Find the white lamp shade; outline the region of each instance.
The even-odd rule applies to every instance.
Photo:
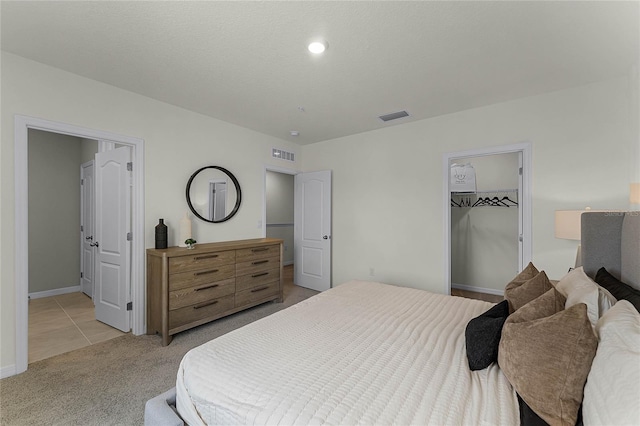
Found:
[[[630,186],[630,203],[633,204],[640,204],[640,183],[636,182],[637,183],[631,183]]]
[[[579,240],[581,239],[581,215],[586,210],[557,210],[555,213],[555,237],[560,239]]]

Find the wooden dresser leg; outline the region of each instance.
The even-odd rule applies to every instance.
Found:
[[[164,334],[163,333],[162,340],[162,346],[168,346],[171,342],[173,337],[172,335]]]

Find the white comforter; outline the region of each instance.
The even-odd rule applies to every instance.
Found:
[[[294,424],[373,425],[518,424],[516,393],[496,364],[476,373],[469,370],[465,351],[464,330],[468,321],[491,307],[490,303],[371,282],[353,281],[339,286],[193,349],[182,359],[177,378],[177,410],[188,424]]]

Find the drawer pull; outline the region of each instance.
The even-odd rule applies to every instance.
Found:
[[[194,257],[194,260],[197,261],[205,259],[216,258],[220,255],[217,254],[212,254],[214,255],[210,255],[200,256]]]
[[[270,249],[267,247],[265,248],[257,248],[250,250],[253,252],[258,252],[267,251]]]
[[[259,261],[255,261],[250,264],[254,265],[257,265],[267,263],[270,261],[268,260],[263,260]]]
[[[213,300],[215,301],[212,301],[200,304],[193,306],[193,309],[197,310],[198,309],[213,305],[218,303],[218,300]]]
[[[255,278],[262,276],[268,275],[270,273],[268,272],[262,272],[264,273],[255,274],[250,277]]]
[[[213,270],[203,271],[199,272],[195,272],[194,275],[195,276],[205,275],[208,274],[215,273],[219,271],[219,269],[215,269]]]
[[[200,291],[215,288],[219,286],[218,284],[214,284],[212,285],[206,286],[204,287],[196,288],[195,291]]]
[[[266,290],[270,287],[267,286],[262,286],[264,287],[261,287],[251,290],[252,293],[254,293]]]

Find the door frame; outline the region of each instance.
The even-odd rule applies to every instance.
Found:
[[[451,294],[451,240],[450,191],[449,183],[450,179],[450,163],[453,158],[476,157],[522,152],[523,171],[522,176],[522,194],[519,194],[519,207],[522,213],[522,261],[525,266],[532,258],[532,144],[528,141],[515,144],[489,147],[464,151],[448,152],[443,154],[443,196],[442,200],[443,205],[444,277],[444,294]]]
[[[139,335],[146,333],[145,284],[144,193],[144,139],[121,135],[105,131],[86,128],[60,122],[56,122],[28,116],[16,115],[14,119],[14,135],[15,219],[15,235],[21,238],[15,238],[15,303],[16,375],[28,369],[28,217],[28,130],[33,129],[83,138],[99,140],[104,142],[130,146],[132,151],[132,161],[135,166],[132,175],[132,226],[131,231],[133,235],[131,265],[131,299],[133,306],[132,319],[132,334]]]

